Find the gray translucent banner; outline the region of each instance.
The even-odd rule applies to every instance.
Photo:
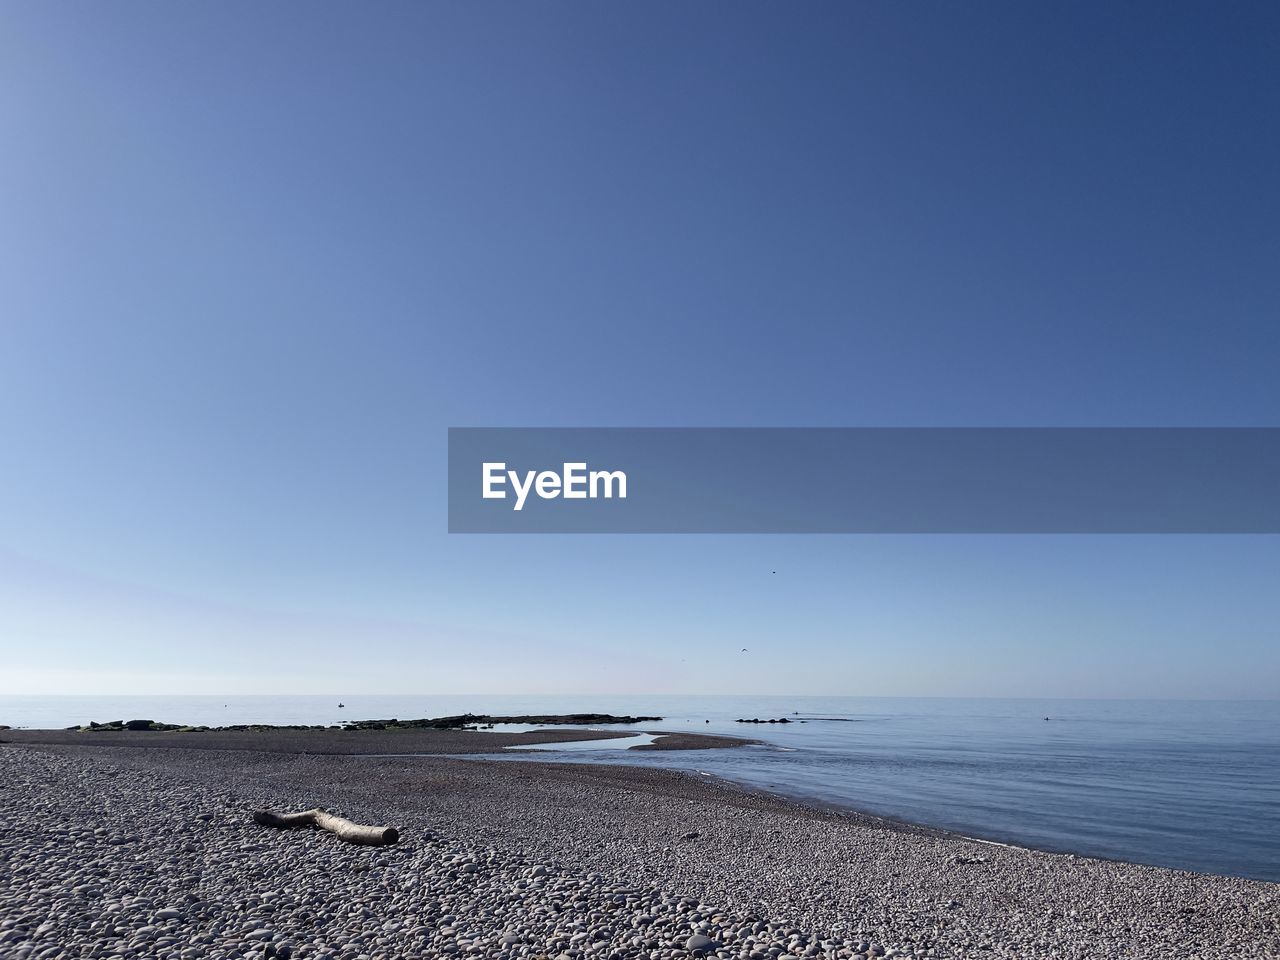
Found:
[[[1280,428],[453,428],[449,430],[449,531],[456,533],[1280,533]]]

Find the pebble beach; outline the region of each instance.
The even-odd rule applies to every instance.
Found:
[[[462,956],[572,960],[619,958],[934,957],[1187,958],[1280,956],[1280,884],[1196,874],[997,845],[844,811],[821,810],[694,775],[647,769],[451,758],[466,741],[437,737],[438,757],[375,757],[350,753],[350,734],[227,743],[134,737],[77,742],[73,734],[14,730],[0,749],[0,958],[326,958],[352,960]],[[399,830],[401,842],[387,847],[356,847],[320,830],[273,830],[251,821],[254,809],[302,810],[314,807]]]

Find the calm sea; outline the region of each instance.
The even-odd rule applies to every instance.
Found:
[[[262,723],[335,723],[345,719],[435,716],[468,712],[513,713],[601,712],[663,715],[664,722],[639,725],[645,728],[752,735],[768,742],[765,746],[727,751],[635,752],[605,749],[570,753],[549,750],[538,759],[670,766],[717,775],[770,791],[956,830],[972,836],[1061,851],[1195,870],[1280,881],[1280,701],[1133,701],[759,697],[675,697],[351,696],[339,710],[337,696],[139,697],[0,697],[0,723],[26,727],[61,727],[80,722],[140,718],[199,724]],[[788,725],[752,726],[733,723],[738,717],[783,718],[794,721]]]

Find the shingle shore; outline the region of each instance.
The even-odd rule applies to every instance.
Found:
[[[447,759],[404,759],[157,748],[4,745],[0,758],[0,957],[295,957],[374,958],[454,956],[556,958],[853,956],[1068,957],[1280,957],[1280,885],[1184,873],[989,845],[852,815],[832,814],[662,770]],[[372,849],[348,846],[319,831],[273,831],[250,822],[253,808],[301,809],[319,805],[362,822],[397,826],[405,840],[395,847]]]

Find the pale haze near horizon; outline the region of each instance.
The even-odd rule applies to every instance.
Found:
[[[445,429],[452,425],[1082,425],[1269,426],[1278,423],[1280,83],[1273,65],[1279,14],[1269,5],[954,9],[904,5],[382,6],[196,4],[7,5],[0,14],[0,397],[0,693],[761,693],[871,695],[1276,698],[1280,693],[1280,541],[1269,536],[451,537],[445,531]]]

